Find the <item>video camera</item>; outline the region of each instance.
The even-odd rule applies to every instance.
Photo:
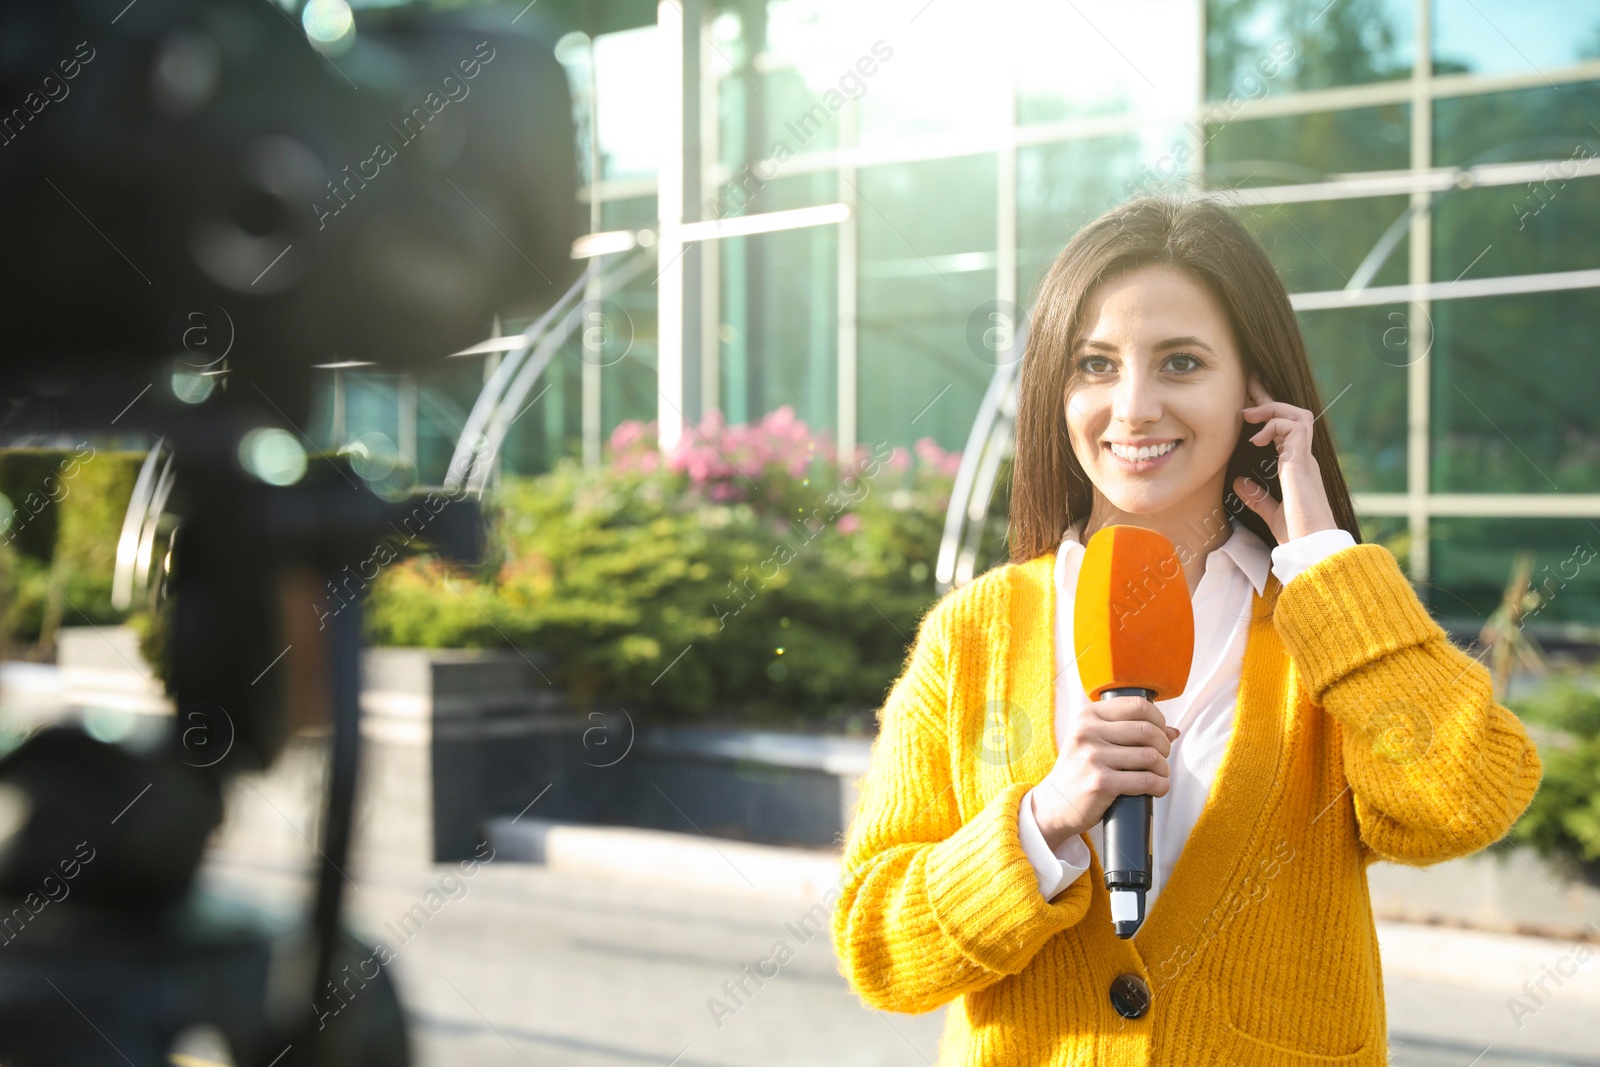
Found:
[[[586,225],[576,198],[576,137],[568,84],[539,9],[367,10],[358,21],[342,3],[319,0],[298,14],[269,0],[136,0],[120,10],[77,0],[29,0],[0,7],[0,235],[7,302],[0,380],[0,444],[73,431],[143,436],[172,451],[170,510],[179,517],[165,587],[167,686],[177,715],[154,747],[105,742],[65,723],[38,730],[0,760],[0,937],[0,1062],[8,1066],[166,1063],[177,1034],[199,1023],[221,1032],[236,1065],[403,1064],[410,1060],[400,1007],[387,978],[330,1022],[311,1007],[342,963],[368,954],[340,923],[358,766],[361,611],[343,609],[321,629],[308,607],[333,575],[413,508],[373,488],[346,459],[307,464],[314,367],[354,361],[411,369],[483,339],[497,316],[535,315],[554,304],[580,271],[569,250]],[[310,922],[288,933],[197,892],[194,877],[210,834],[220,824],[228,775],[270,767],[297,726],[332,723],[328,787]],[[469,561],[482,551],[473,501],[456,499],[428,525],[439,551]]]

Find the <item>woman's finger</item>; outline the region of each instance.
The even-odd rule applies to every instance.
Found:
[[[1287,439],[1296,429],[1303,428],[1307,425],[1286,417],[1275,417],[1268,420],[1256,433],[1252,434],[1249,440],[1257,444],[1263,444],[1262,437],[1270,432],[1274,440]]]
[[[1172,727],[1161,727],[1147,720],[1104,722],[1094,731],[1101,741],[1120,747],[1146,747],[1154,749],[1165,756],[1170,753],[1171,741],[1176,737],[1176,729]]]
[[[1280,545],[1286,540],[1286,529],[1284,524],[1283,505],[1272,497],[1265,487],[1251,478],[1240,476],[1235,479],[1234,491],[1249,507],[1261,517]]]
[[[1290,417],[1311,416],[1311,412],[1307,409],[1283,402],[1267,400],[1242,409],[1246,413],[1254,412],[1261,414],[1281,415]],[[1253,419],[1249,421],[1261,421]]]

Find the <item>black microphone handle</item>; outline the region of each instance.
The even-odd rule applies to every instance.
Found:
[[[1153,796],[1149,794],[1118,795],[1103,815],[1104,865],[1105,884],[1108,891],[1131,890],[1138,906],[1135,917],[1112,920],[1116,935],[1124,940],[1133,937],[1145,918],[1145,896],[1152,883],[1153,860],[1151,851],[1153,811]],[[1126,696],[1135,696],[1154,701],[1155,690],[1135,687],[1104,689],[1098,699]]]

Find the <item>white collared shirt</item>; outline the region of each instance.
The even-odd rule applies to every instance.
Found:
[[[1152,908],[1204,806],[1231,736],[1240,678],[1255,593],[1264,593],[1269,569],[1284,585],[1316,562],[1356,542],[1342,529],[1319,531],[1271,549],[1245,525],[1232,520],[1233,533],[1224,544],[1207,555],[1204,573],[1192,597],[1195,644],[1188,686],[1178,697],[1154,702],[1169,724],[1182,731],[1169,750],[1169,793],[1152,799],[1152,885],[1146,896],[1146,915]],[[1077,669],[1073,630],[1077,575],[1085,550],[1079,538],[1082,521],[1067,531],[1055,558],[1055,647],[1058,674],[1055,685],[1055,733],[1059,752],[1076,713],[1087,701]],[[1073,835],[1052,853],[1035,820],[1030,802],[1037,786],[1022,798],[1018,820],[1022,846],[1037,874],[1041,893],[1049,901],[1089,869],[1090,855],[1081,835]],[[1097,821],[1087,832],[1098,855],[1104,856],[1103,825]]]

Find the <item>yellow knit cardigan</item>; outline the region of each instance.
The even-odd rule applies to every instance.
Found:
[[[949,1065],[1385,1065],[1388,1059],[1383,983],[1365,870],[1375,858],[1421,867],[1474,852],[1502,837],[1532,800],[1544,768],[1518,718],[1495,701],[1487,670],[1455,646],[1422,605],[1389,549],[1360,543],[1305,569],[1287,588],[1273,576],[1253,604],[1233,733],[1202,814],[1140,931],[1129,941],[1114,937],[1102,865],[1089,838],[1092,868],[1048,903],[1017,835],[1019,800],[1055,765],[1054,696],[1055,661],[1053,555],[996,567],[940,599],[922,618],[904,671],[889,691],[844,848],[840,894],[830,919],[839,970],[865,1005],[917,1014],[948,1004],[938,1062]],[[1150,989],[1150,1008],[1133,1020],[1115,1011],[1108,989],[1123,974],[1139,975]]]

